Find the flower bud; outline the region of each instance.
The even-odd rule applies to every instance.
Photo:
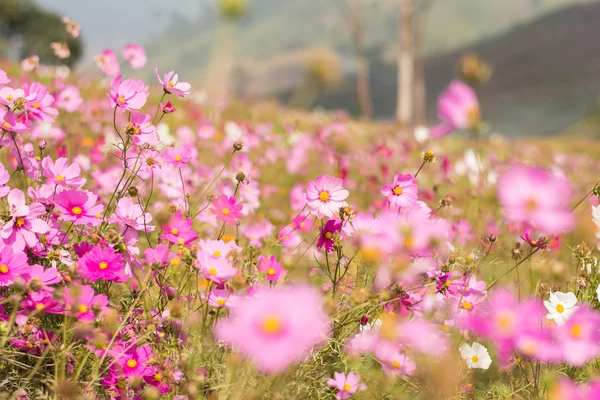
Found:
[[[234,152],[235,151],[241,151],[243,148],[243,143],[241,142],[235,142],[233,145]]]

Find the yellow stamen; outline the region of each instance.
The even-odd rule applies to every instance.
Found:
[[[462,308],[467,310],[471,310],[473,306],[472,305],[470,302],[466,301],[467,302],[463,302],[462,307]]]
[[[127,100],[122,96],[118,96],[117,100],[122,103],[123,103]]]
[[[56,178],[55,179],[59,181],[64,181],[65,179],[65,177],[61,175],[56,175]]]
[[[223,254],[218,250],[215,250],[212,254],[213,257],[219,257]]]
[[[80,207],[76,206],[74,207],[73,207],[71,211],[72,211],[73,214],[77,215],[81,215],[82,213],[82,209]]]
[[[42,303],[38,303],[35,308],[36,308],[36,310],[40,311],[44,309],[45,307],[46,306]]]
[[[479,360],[478,356],[475,355],[471,357],[471,359],[473,363],[477,363]]]
[[[571,333],[574,338],[579,338],[582,334],[582,329],[581,325],[577,324],[574,324],[571,328]]]
[[[276,272],[275,269],[271,268],[270,267],[267,271],[267,275],[272,276],[274,276]]]
[[[220,298],[216,300],[216,303],[221,306],[224,306],[226,304],[226,300],[222,298]]]
[[[8,273],[9,269],[8,269],[7,265],[3,264],[1,265],[0,266],[0,273],[4,274]]]
[[[217,269],[215,267],[211,267],[208,271],[210,275],[216,275],[217,273]]]
[[[223,207],[222,212],[224,215],[228,215],[230,214],[230,210],[228,208],[224,208]]]
[[[270,335],[275,335],[281,332],[282,328],[282,325],[280,317],[276,315],[270,315],[262,320],[261,327],[264,333]]]
[[[561,314],[564,312],[564,306],[560,304],[559,304],[557,305],[556,306],[556,311]]]
[[[172,228],[171,232],[173,235],[177,235],[179,232],[178,228]]]
[[[135,368],[137,365],[137,361],[133,359],[129,359],[131,360],[128,360],[126,364],[127,366],[127,367],[131,368]]]
[[[397,186],[396,185],[393,189],[393,194],[397,196],[402,194],[403,193],[403,189],[401,187]]]
[[[347,392],[351,390],[351,385],[349,384],[344,384],[343,386],[343,390]]]
[[[18,217],[16,221],[16,225],[19,227],[23,226],[25,223],[25,219],[22,217]]]
[[[108,267],[108,263],[104,261],[103,261],[99,263],[98,268],[102,270],[104,270]]]
[[[79,311],[80,313],[84,313],[88,312],[88,308],[87,306],[82,304],[82,305],[79,306]]]
[[[326,191],[321,191],[319,194],[319,199],[323,202],[327,202],[330,198],[330,196],[328,192]]]
[[[401,367],[401,363],[397,360],[395,359],[391,361],[391,365],[396,369],[400,369]]]

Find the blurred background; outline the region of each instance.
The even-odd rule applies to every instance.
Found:
[[[152,77],[155,65],[162,71],[176,70],[182,79],[219,95],[252,100],[275,99],[293,106],[348,110],[351,115],[412,125],[436,122],[436,98],[456,75],[476,87],[481,99],[484,117],[494,131],[510,136],[566,134],[596,138],[599,134],[600,52],[600,1],[589,0],[179,0],[168,2],[161,0],[0,0],[0,28],[4,57],[18,60],[37,53],[45,63],[64,62],[83,73],[95,71],[94,58],[108,47],[119,54],[126,43],[135,42],[145,47],[150,62],[142,71],[121,69],[126,76]],[[81,35],[76,39],[68,38],[72,57],[66,60],[56,59],[47,43],[60,40],[65,28],[59,19],[66,15],[81,24]]]

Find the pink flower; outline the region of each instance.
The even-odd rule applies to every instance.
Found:
[[[358,391],[363,391],[367,389],[366,385],[360,382],[360,375],[352,372],[346,375],[345,373],[341,372],[334,372],[334,379],[329,379],[327,382],[328,385],[337,389],[336,399],[341,400],[350,398],[352,394],[356,393]]]
[[[26,58],[21,61],[21,67],[24,72],[30,72],[39,67],[39,56],[35,55]],[[0,84],[2,84],[10,82],[10,80],[7,82],[2,82],[2,80],[0,77]]]
[[[388,183],[381,189],[381,194],[387,197],[389,203],[394,207],[409,208],[416,204],[417,198],[418,187],[415,180],[411,174],[397,174],[394,178],[392,183]]]
[[[152,356],[152,351],[150,346],[146,345],[138,347],[134,347],[119,345],[121,346],[116,346],[108,352],[115,358],[116,364],[122,372],[123,376],[129,377],[131,376],[142,377],[146,375],[150,372],[150,367],[149,363]]]
[[[15,115],[12,111],[7,111],[3,117],[2,125],[1,128],[7,131],[15,132],[17,133],[26,131],[30,128],[25,124],[24,114],[19,116]]]
[[[230,281],[239,271],[233,267],[227,258],[223,257],[214,257],[208,253],[200,249],[197,253],[197,259],[199,266],[199,268],[207,279],[212,281],[219,285],[227,281]]]
[[[98,196],[88,191],[66,190],[58,194],[55,202],[56,208],[61,214],[58,220],[67,221],[72,221],[76,225],[85,225],[94,226],[99,225],[102,221],[102,217],[101,213],[104,207],[102,204],[96,204]]]
[[[27,274],[28,276],[28,282],[30,287],[38,287],[42,291],[47,291],[49,292],[54,290],[49,286],[61,282],[62,278],[57,269],[53,267],[46,269],[42,266],[38,264],[36,264],[31,266],[31,267]]]
[[[5,169],[4,165],[0,163],[0,197],[3,197],[7,195],[10,191],[10,187],[6,186],[6,182],[7,184],[10,179],[10,175],[9,172]]]
[[[53,116],[59,115],[57,109],[53,107],[54,101],[54,96],[50,95],[46,87],[38,82],[35,82],[31,84],[24,84],[23,88],[27,99],[27,103],[28,115],[34,119],[44,122],[52,123],[54,120]]]
[[[341,221],[337,219],[329,219],[320,229],[320,234],[319,239],[317,243],[317,248],[322,248],[324,245],[327,252],[334,252],[334,234],[340,231],[341,227]]]
[[[266,274],[266,280],[275,282],[279,281],[279,278],[284,276],[288,273],[283,269],[283,264],[277,261],[275,256],[268,257],[260,256],[258,262],[257,269],[258,271]]]
[[[165,233],[160,235],[161,240],[166,240],[174,244],[186,245],[197,239],[197,234],[192,228],[193,221],[189,218],[184,219],[180,212],[176,212],[169,223],[161,228]]]
[[[505,218],[511,223],[527,223],[549,234],[561,233],[571,230],[575,223],[575,218],[569,207],[573,192],[570,184],[566,179],[553,177],[549,171],[539,168],[518,165],[513,167],[501,176],[498,183],[498,199],[502,207]]]
[[[109,49],[105,49],[102,53],[95,58],[96,64],[104,73],[107,76],[116,76],[120,70],[120,66],[116,54],[113,50]]]
[[[139,146],[146,144],[153,146],[159,143],[160,139],[155,127],[152,123],[152,116],[136,111],[131,111],[131,116],[125,128],[125,134],[132,138],[134,143]]]
[[[49,155],[42,160],[42,167],[43,175],[53,182],[55,185],[64,186],[69,186],[79,188],[85,184],[86,179],[80,178],[81,170],[77,163],[68,164],[68,158],[58,158],[54,163]]]
[[[21,277],[29,272],[30,267],[27,263],[27,257],[25,253],[19,251],[15,251],[10,247],[4,247],[0,252],[0,286],[8,286],[14,282],[15,278]]]
[[[147,61],[147,57],[144,49],[141,45],[133,43],[128,43],[125,47],[123,51],[123,56],[130,64],[131,68],[136,69],[141,69],[146,65]]]
[[[94,247],[91,251],[85,254],[79,261],[79,272],[83,278],[87,278],[91,283],[101,279],[107,281],[123,282],[127,277],[124,271],[123,257],[119,253],[115,253],[114,249],[107,247],[102,248],[98,247]]]
[[[10,83],[11,81],[8,77],[8,76],[4,70],[0,69],[0,85],[4,85]]]
[[[213,307],[220,308],[226,308],[229,306],[228,301],[232,293],[226,290],[215,289],[210,292],[208,299],[208,304]]]
[[[151,214],[143,211],[142,207],[138,204],[134,204],[130,197],[123,197],[117,202],[115,214],[111,215],[109,222],[112,223],[122,224],[135,230],[145,232],[152,232],[155,227],[149,224],[152,220]]]
[[[44,234],[48,232],[50,228],[46,222],[38,217],[46,213],[45,207],[39,203],[26,204],[25,196],[23,192],[17,189],[12,189],[9,193],[7,199],[8,200],[11,219],[5,222],[0,231],[0,237],[5,245],[13,247],[14,250],[21,251],[27,247],[34,247],[38,242],[37,234]]]
[[[193,153],[191,148],[186,146],[181,146],[177,148],[169,147],[163,152],[163,159],[169,163],[181,168],[186,166],[186,163],[192,161],[193,157]]]
[[[170,114],[175,112],[176,110],[176,109],[172,104],[170,100],[169,100],[163,104],[161,101],[160,106],[160,107],[162,111],[166,114]]]
[[[80,26],[77,22],[73,20],[66,16],[61,17],[61,21],[65,24],[65,28],[67,32],[71,37],[76,38],[79,36],[81,27]]]
[[[589,361],[595,359],[600,353],[600,332],[598,328],[600,325],[600,313],[583,304],[575,312],[566,323],[556,328],[555,340],[562,348],[562,357],[565,362],[572,366],[582,366]]]
[[[449,84],[449,87],[439,96],[437,108],[438,118],[444,122],[430,130],[433,138],[438,138],[446,135],[456,130],[472,130],[476,129],[481,121],[481,115],[480,106],[475,92],[470,86],[460,81],[456,80]]]
[[[65,110],[69,112],[74,112],[78,110],[83,103],[83,99],[81,98],[79,89],[75,86],[71,85],[66,85],[57,95],[56,102],[56,106]]]
[[[70,316],[76,317],[79,321],[93,321],[96,315],[95,311],[98,315],[102,315],[106,310],[109,303],[108,298],[104,295],[95,295],[94,290],[91,286],[74,284],[73,285],[65,287],[63,292],[65,308],[65,313]]]
[[[236,306],[231,309],[229,318],[219,321],[215,329],[216,338],[232,346],[243,355],[247,357],[262,371],[268,373],[281,373],[291,364],[303,360],[315,346],[326,340],[329,335],[328,319],[322,309],[322,302],[319,294],[312,286],[296,285],[283,288],[257,289],[255,297],[246,297],[236,302]]]
[[[70,50],[67,43],[65,42],[54,42],[50,43],[50,45],[51,49],[52,47],[54,53],[58,58],[65,59],[69,57],[70,57]]]
[[[108,94],[110,102],[112,108],[117,107],[121,108],[123,110],[137,110],[144,106],[149,95],[149,89],[142,80],[128,79],[122,82],[122,76],[118,75],[110,82]]]
[[[191,92],[190,90],[191,86],[188,82],[178,82],[178,75],[173,71],[164,74],[162,80],[160,77],[158,72],[158,68],[155,68],[155,74],[159,82],[163,88],[166,93],[174,94],[180,97],[183,97],[190,94]]]
[[[326,174],[322,174],[313,181],[308,182],[305,195],[306,202],[312,213],[321,219],[325,216],[330,218],[336,215],[341,207],[346,205],[345,199],[349,196],[349,192],[342,187],[343,181],[339,179]]]
[[[236,204],[236,200],[234,196],[229,197],[223,194],[219,198],[215,197],[212,199],[212,203],[213,207],[209,209],[213,215],[216,215],[217,219],[224,222],[228,225],[235,226],[237,221],[242,217],[241,211],[244,206],[240,204]]]
[[[208,121],[201,121],[197,129],[197,133],[199,138],[203,139],[207,139],[213,137],[216,131],[215,127]]]

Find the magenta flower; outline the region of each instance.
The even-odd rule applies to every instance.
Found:
[[[415,205],[417,200],[418,187],[415,180],[411,174],[396,174],[392,183],[386,183],[381,190],[381,194],[387,197],[388,202],[394,207],[409,208]]]
[[[200,269],[205,277],[219,285],[227,281],[230,281],[239,271],[231,265],[230,261],[225,257],[215,257],[200,249],[197,253],[197,261]]]
[[[339,179],[326,174],[322,174],[313,181],[308,182],[305,195],[306,202],[312,213],[321,219],[325,216],[330,218],[336,215],[341,207],[346,205],[344,200],[349,196],[349,192],[342,187],[343,181]]]
[[[160,106],[160,107],[162,111],[166,114],[170,114],[175,112],[176,110],[176,109],[172,104],[170,100],[169,100],[163,104],[161,101]]]
[[[72,221],[76,225],[85,225],[94,226],[99,225],[102,221],[102,217],[101,213],[104,207],[102,204],[96,204],[98,196],[88,191],[66,190],[58,194],[55,201],[56,208],[61,214],[58,220],[67,221]]]
[[[333,252],[335,243],[334,238],[334,234],[340,231],[341,227],[341,221],[336,219],[329,219],[320,229],[320,235],[317,244],[317,248],[322,248],[324,245],[327,252]]]
[[[115,214],[111,215],[109,222],[112,223],[122,224],[135,230],[145,232],[152,232],[155,227],[150,224],[152,217],[150,213],[143,211],[142,207],[138,204],[134,204],[130,197],[123,197],[117,202]]]
[[[30,271],[31,267],[27,263],[27,257],[25,253],[19,251],[15,251],[10,247],[4,247],[0,252],[0,287],[7,286],[13,283],[15,278],[26,275]]]
[[[8,77],[8,76],[4,70],[0,69],[0,85],[4,85],[10,83],[11,81]]]
[[[42,160],[42,169],[43,175],[53,182],[55,185],[64,186],[69,186],[79,188],[85,184],[86,179],[80,177],[81,171],[80,166],[76,163],[68,164],[68,158],[58,158],[54,163],[49,155]]]
[[[266,274],[266,280],[275,282],[279,281],[279,278],[285,276],[288,272],[283,268],[283,264],[277,261],[275,256],[267,257],[261,256],[258,261],[257,269],[258,271]]]
[[[358,391],[363,391],[367,389],[366,385],[360,382],[360,375],[352,372],[346,375],[345,373],[341,372],[334,372],[334,379],[328,379],[327,384],[332,387],[337,389],[338,391],[336,394],[336,399],[341,400],[350,398],[352,394],[356,393]]]
[[[0,163],[0,197],[3,197],[7,195],[10,191],[10,187],[6,186],[6,182],[7,184],[10,179],[10,175],[9,172],[5,169],[4,165]]]
[[[229,318],[219,321],[214,331],[216,338],[232,346],[243,355],[247,357],[264,373],[281,373],[291,364],[302,360],[310,353],[311,349],[326,340],[329,335],[328,319],[322,309],[322,302],[319,293],[311,286],[298,285],[282,288],[258,289],[255,297],[246,297],[239,300],[231,310]]]
[[[216,215],[217,219],[224,222],[228,225],[235,226],[237,221],[242,218],[242,214],[240,212],[244,206],[241,204],[236,204],[236,198],[233,196],[229,197],[223,194],[219,197],[213,197],[212,202],[213,208],[209,209],[213,215]]]
[[[120,66],[116,54],[113,50],[109,49],[105,49],[102,53],[95,58],[96,64],[104,73],[107,76],[116,76],[120,70]]]
[[[28,278],[28,282],[30,287],[34,287],[39,288],[40,291],[46,291],[50,292],[54,289],[49,286],[58,283],[62,281],[62,277],[59,273],[57,268],[52,267],[45,269],[42,265],[36,264],[31,266],[29,271],[27,272]]]
[[[95,295],[94,290],[91,286],[74,284],[73,285],[65,287],[63,293],[65,309],[65,313],[70,316],[76,317],[79,321],[90,321],[94,320],[95,316],[104,314],[109,304],[108,298],[104,295]]]
[[[95,246],[91,251],[85,254],[79,261],[79,272],[83,278],[87,278],[91,283],[101,279],[107,281],[123,282],[128,277],[124,270],[123,258],[121,254],[115,252],[113,248],[109,247],[100,248]]]
[[[473,130],[477,128],[481,121],[481,111],[477,96],[473,89],[468,85],[455,79],[439,97],[437,107],[438,118],[444,122],[432,129],[431,134],[433,138],[438,138],[449,134],[456,130]]]
[[[147,61],[147,57],[144,49],[141,45],[133,43],[128,43],[125,47],[123,51],[123,58],[129,62],[132,69],[141,69],[146,65]]]
[[[589,361],[597,358],[600,353],[600,332],[598,328],[600,325],[600,313],[585,305],[580,306],[566,323],[556,328],[556,341],[562,348],[562,357],[565,362],[572,366],[582,366]]]
[[[192,228],[193,223],[192,219],[188,218],[184,219],[180,212],[176,212],[169,223],[161,228],[165,233],[161,234],[160,238],[174,244],[187,245],[197,239],[197,234]]]
[[[23,192],[17,189],[12,189],[9,193],[7,198],[10,208],[11,219],[5,222],[0,231],[0,237],[5,245],[13,247],[14,250],[21,251],[28,247],[34,247],[38,242],[37,234],[44,234],[48,232],[50,228],[46,222],[38,217],[46,213],[45,207],[39,203],[26,204],[25,196]]]
[[[150,367],[149,363],[152,356],[152,351],[150,345],[145,345],[137,347],[134,346],[130,348],[130,346],[118,345],[108,352],[115,360],[117,365],[123,376],[130,377],[130,376],[143,377],[150,371]]]
[[[2,124],[1,129],[17,133],[26,131],[29,129],[24,118],[26,114],[22,114],[18,116],[11,111],[7,111],[4,115],[2,120]]]
[[[164,160],[173,165],[177,166],[181,168],[186,166],[186,162],[187,163],[193,160],[193,152],[191,148],[186,146],[181,146],[177,148],[169,147],[162,153]]]
[[[575,218],[569,207],[573,192],[570,184],[566,179],[555,177],[546,169],[518,165],[513,167],[501,176],[497,185],[498,199],[502,207],[505,218],[512,223],[527,223],[546,233],[553,234],[565,232],[571,230],[575,224]]]
[[[188,82],[178,82],[178,75],[173,71],[163,74],[163,79],[161,79],[158,72],[158,68],[155,68],[155,74],[159,82],[163,88],[166,93],[174,94],[180,97],[183,97],[190,94],[191,92],[190,90],[191,86]]]
[[[142,80],[128,79],[122,82],[122,76],[118,75],[110,82],[108,94],[111,107],[118,107],[124,110],[137,110],[144,106],[149,95],[149,89]]]

